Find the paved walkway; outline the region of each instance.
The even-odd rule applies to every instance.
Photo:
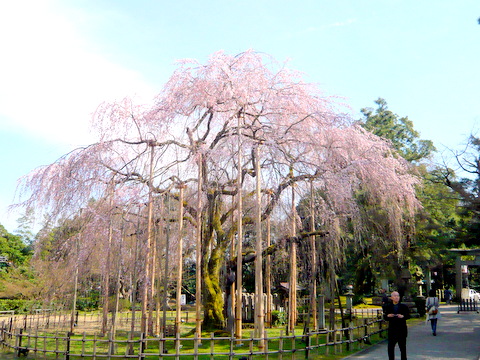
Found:
[[[457,305],[441,305],[440,309],[442,317],[438,320],[437,329],[437,336],[433,336],[431,330],[430,323],[423,322],[417,325],[409,325],[409,335],[407,341],[407,355],[409,360],[428,360],[432,359],[441,360],[480,360],[480,314],[473,312],[463,312],[457,314]],[[388,359],[387,352],[387,342],[385,341],[353,355],[347,357],[344,359],[353,359],[383,360]],[[397,345],[396,350],[396,359],[400,360],[400,354]]]

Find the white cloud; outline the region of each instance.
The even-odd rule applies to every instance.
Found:
[[[2,53],[0,60],[0,128],[11,128],[34,133],[53,141],[76,144],[90,142],[87,130],[91,114],[101,102],[136,95],[145,98],[152,98],[154,91],[138,72],[120,66],[95,53],[87,50],[88,46],[67,19],[56,13],[50,7],[51,1],[9,1],[0,3],[0,32],[5,35],[1,39]]]

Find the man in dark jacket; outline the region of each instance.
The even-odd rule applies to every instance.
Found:
[[[385,311],[384,316],[385,320],[389,322],[388,335],[388,352],[389,360],[394,360],[395,356],[394,352],[395,346],[398,343],[401,355],[401,360],[407,360],[406,349],[406,340],[408,333],[406,321],[410,316],[409,309],[407,305],[400,303],[400,296],[398,292],[395,291],[391,293],[391,300],[393,301],[385,306]]]

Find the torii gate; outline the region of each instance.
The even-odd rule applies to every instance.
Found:
[[[455,283],[456,295],[457,297],[461,297],[462,287],[462,271],[461,266],[463,265],[476,266],[480,266],[480,249],[479,248],[475,249],[450,249],[449,251],[456,253],[455,269],[456,271],[456,285]],[[464,256],[474,256],[474,260],[462,260],[461,257]]]

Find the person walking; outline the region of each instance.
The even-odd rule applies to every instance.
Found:
[[[439,309],[439,300],[434,289],[430,289],[426,302],[426,303],[427,322],[430,321],[433,336],[436,336],[437,324],[437,320],[441,317]]]
[[[444,291],[444,297],[447,305],[451,305],[450,304],[453,296],[452,291],[448,288],[447,287]]]
[[[395,360],[395,352],[394,352],[396,344],[398,343],[401,355],[401,360],[407,360],[406,347],[406,341],[408,334],[406,320],[410,318],[410,312],[407,305],[400,303],[400,296],[398,291],[392,292],[390,297],[392,301],[385,306],[385,312],[384,319],[389,322],[388,333],[388,354],[389,360]]]

